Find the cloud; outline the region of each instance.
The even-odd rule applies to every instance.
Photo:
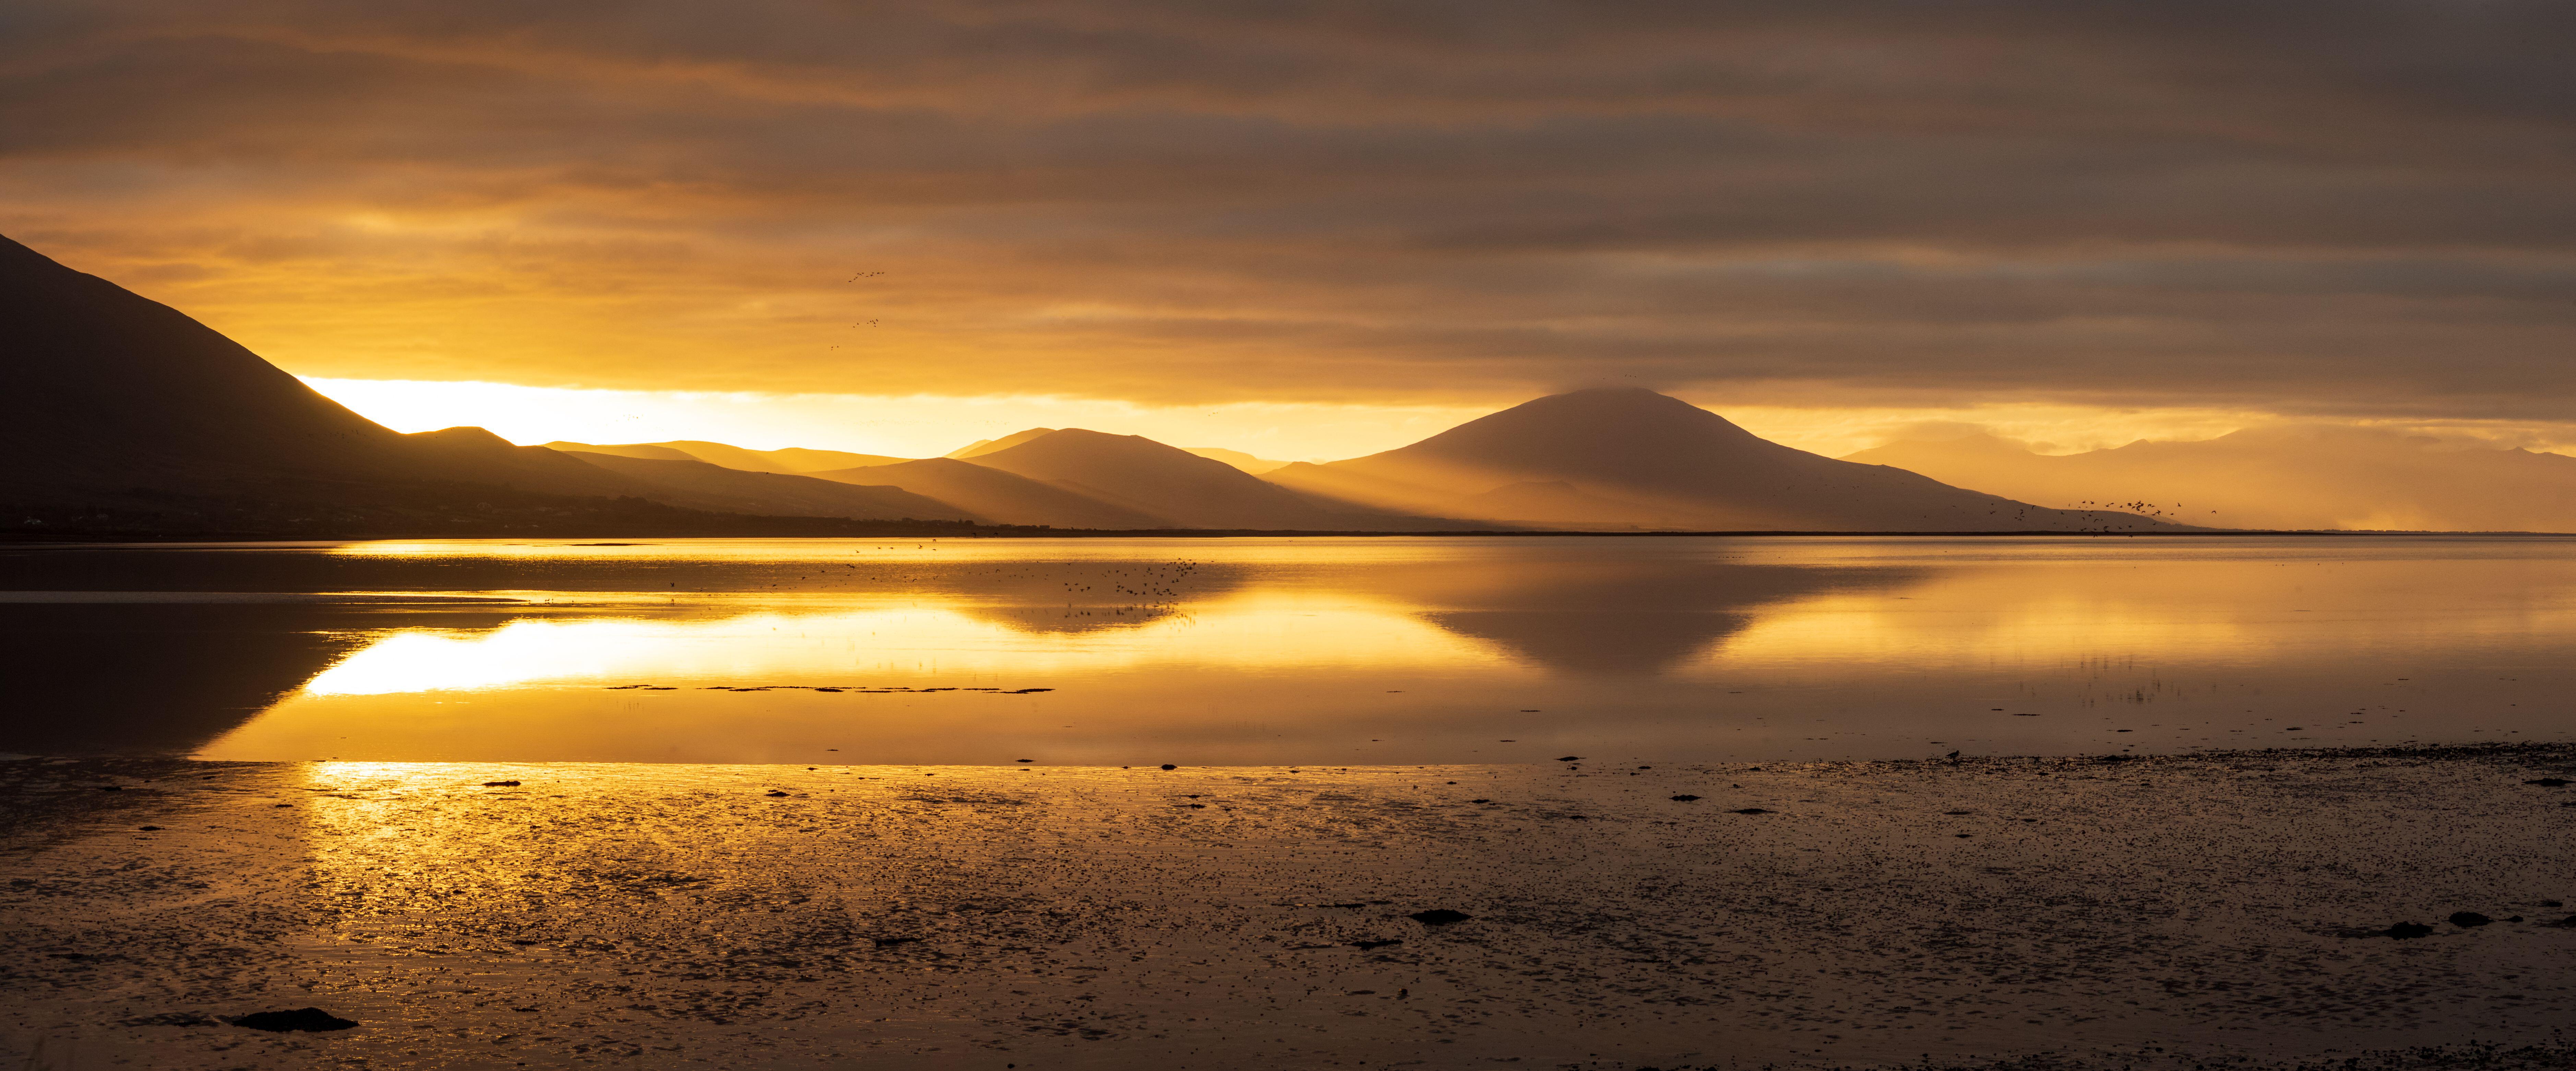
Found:
[[[2416,419],[2576,420],[2576,76],[2561,56],[2576,10],[2543,2],[1786,4],[933,2],[909,4],[77,3],[37,0],[0,16],[0,232],[191,311],[302,375],[471,380],[554,387],[875,395],[1049,394],[1172,406],[1209,403],[1498,404],[1567,382],[1637,381],[1740,404],[1958,407],[2012,403]]]

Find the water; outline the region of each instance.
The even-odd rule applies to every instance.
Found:
[[[12,696],[0,750],[267,759],[1146,765],[1776,760],[2140,752],[2309,745],[2568,739],[2576,723],[2576,540],[2490,537],[1918,538],[1562,538],[1438,539],[660,540],[643,543],[452,541],[297,545],[18,547],[0,552],[0,662]]]

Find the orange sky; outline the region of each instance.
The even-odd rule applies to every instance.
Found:
[[[189,312],[390,424],[485,423],[518,440],[737,436],[751,443],[925,453],[1033,423],[1077,424],[1296,459],[1366,453],[1556,388],[1653,385],[1803,447],[1842,453],[1924,421],[1968,421],[2076,449],[2147,435],[2201,436],[2276,417],[2455,428],[2535,447],[2576,443],[2576,78],[2550,44],[2576,32],[2563,5],[1999,3],[1927,18],[1915,4],[1793,5],[1337,5],[1249,9],[1105,1],[573,6],[270,1],[206,7],[30,0],[0,35],[0,232]],[[591,393],[385,387],[386,380],[485,383]]]

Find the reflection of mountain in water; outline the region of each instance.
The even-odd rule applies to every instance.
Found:
[[[0,721],[0,750],[42,754],[121,753],[185,753],[246,722],[347,654],[366,645],[366,618],[352,608],[299,605],[179,604],[16,604],[0,606],[0,678],[8,681],[11,717]]]
[[[1424,613],[1422,617],[1448,631],[1501,646],[1518,657],[1560,671],[1589,675],[1653,675],[1663,672],[1716,641],[1751,624],[1754,614],[1704,612],[1563,610],[1559,611],[1469,611]]]
[[[1912,572],[1709,563],[1611,561],[1569,559],[1513,561],[1502,565],[1463,563],[1410,570],[1405,578],[1406,594],[1444,608],[1420,610],[1419,616],[1451,632],[1495,644],[1526,660],[1560,671],[1589,675],[1650,675],[1661,673],[1755,622],[1766,607],[1838,589],[1897,586],[1914,580]]]

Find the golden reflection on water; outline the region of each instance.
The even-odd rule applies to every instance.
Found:
[[[349,591],[514,594],[528,602],[507,610],[378,610],[347,652],[198,752],[212,758],[754,762],[1348,763],[1539,761],[1571,753],[1670,759],[1895,756],[1974,748],[2042,753],[2565,734],[2576,656],[2576,543],[2542,540],[1577,539],[674,541],[612,547],[468,540],[280,550],[331,565]]]
[[[1136,620],[1119,630],[1050,631],[1038,623],[1046,608],[956,606],[938,599],[914,599],[899,607],[752,612],[710,620],[522,620],[485,632],[396,631],[326,670],[303,688],[305,696],[340,696],[485,689],[524,684],[576,682],[727,684],[786,682],[850,686],[1014,679],[1106,672],[1167,663],[1325,669],[1479,659],[1478,645],[1442,631],[1395,607],[1263,592],[1225,597],[1180,613]]]

